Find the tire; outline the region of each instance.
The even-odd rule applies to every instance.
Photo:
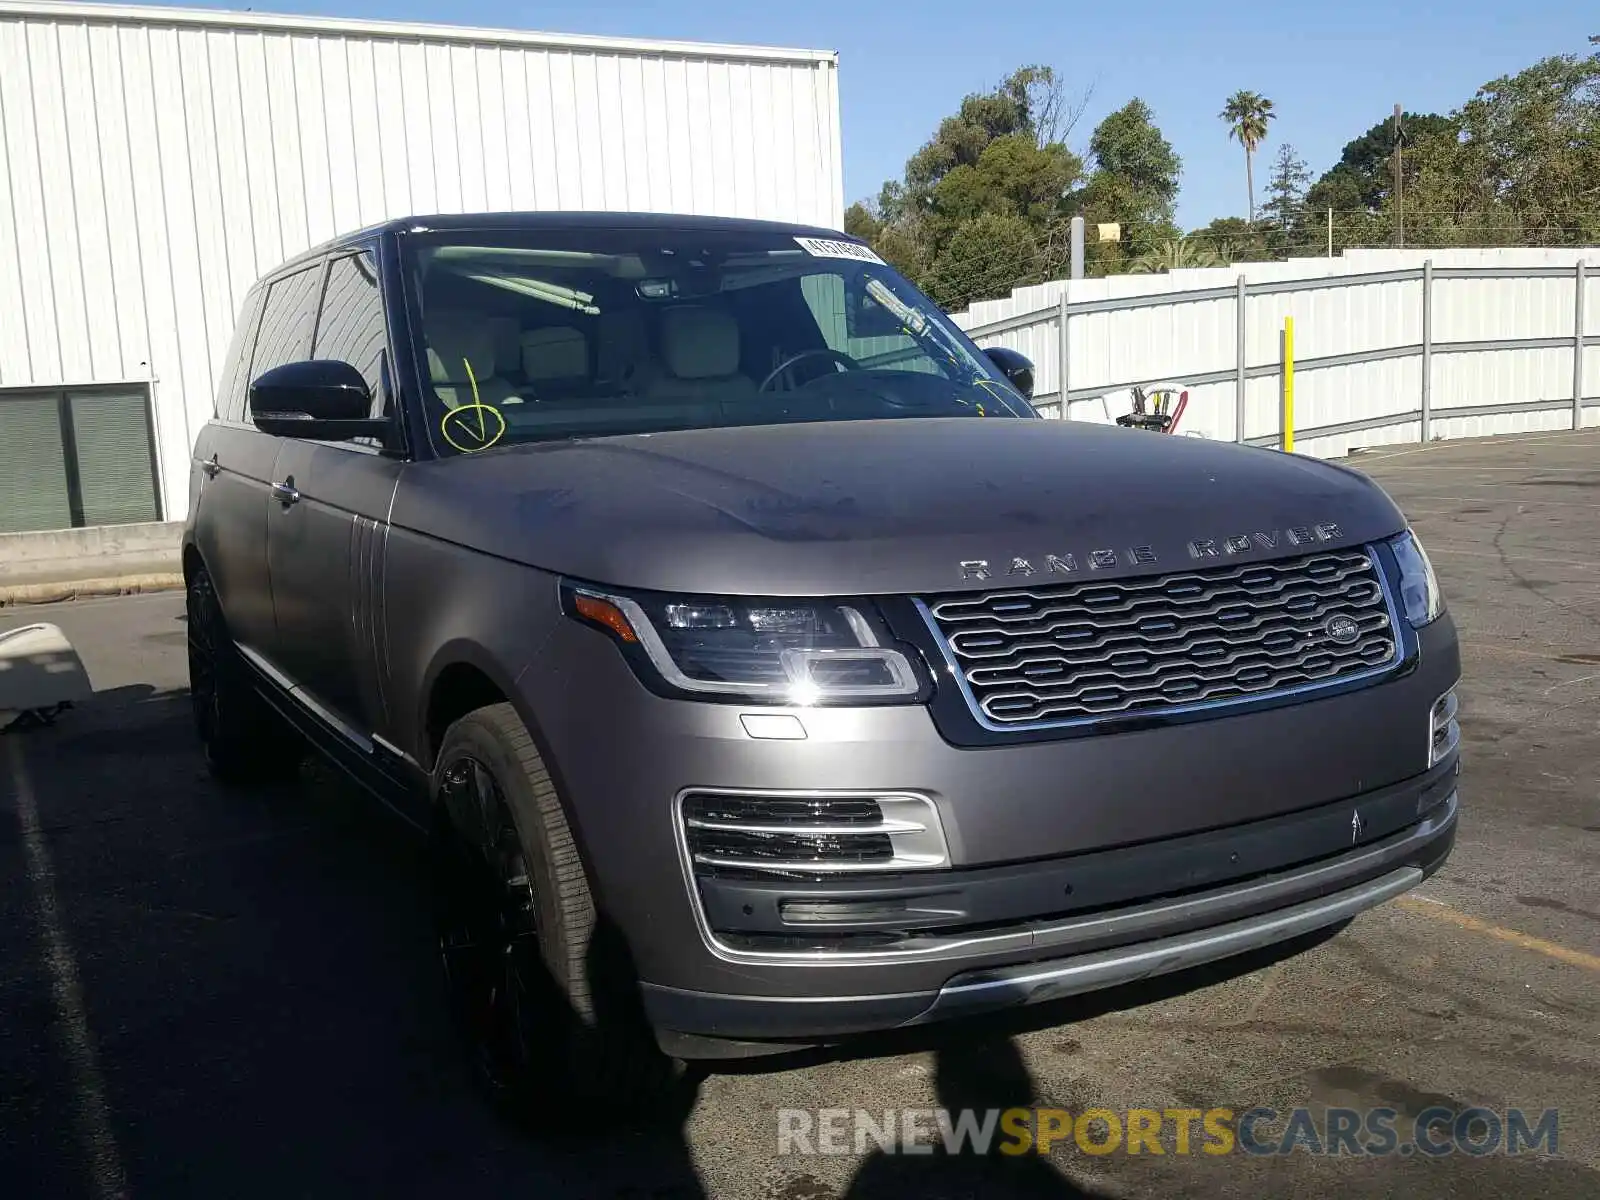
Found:
[[[598,910],[553,782],[528,732],[509,703],[470,712],[448,728],[437,756],[432,781],[435,819],[432,853],[439,952],[452,1016],[468,1047],[476,1077],[494,1099],[522,1117],[556,1118],[573,1112],[573,1100],[627,1101],[637,1115],[656,1115],[676,1089],[682,1066],[661,1053],[642,1010],[632,961],[620,932]]]
[[[304,744],[283,718],[260,697],[229,633],[214,586],[204,567],[197,569],[189,582],[186,599],[191,703],[196,727],[211,775],[229,786],[283,781],[294,777],[303,756]]]

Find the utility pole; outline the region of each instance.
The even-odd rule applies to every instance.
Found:
[[[1395,219],[1394,242],[1396,247],[1404,247],[1403,169],[1403,146],[1404,132],[1402,126],[1402,106],[1396,103],[1393,110],[1393,123],[1394,145],[1393,157],[1394,167],[1394,207]]]

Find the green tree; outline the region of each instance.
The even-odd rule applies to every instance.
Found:
[[[1048,66],[1025,66],[1013,72],[992,91],[967,95],[955,113],[940,122],[934,135],[908,160],[902,179],[886,182],[874,202],[851,206],[846,228],[869,240],[879,254],[918,284],[958,301],[1003,295],[1037,273],[1038,247],[1064,214],[1066,198],[1081,182],[1084,164],[1062,141],[1081,112],[1083,104],[1068,102],[1060,77]],[[979,271],[973,258],[974,232],[967,227],[985,217],[1008,218],[1007,223],[978,227],[1006,235],[1010,263],[1020,272],[1007,282],[1000,271]],[[1016,224],[1028,232],[1029,251],[1021,253]]]
[[[1140,216],[1153,220],[1171,221],[1179,186],[1181,159],[1154,123],[1151,108],[1141,99],[1135,98],[1100,122],[1091,136],[1089,148],[1095,172],[1114,175],[1125,181],[1141,207]]]
[[[1268,198],[1265,208],[1272,226],[1269,236],[1275,252],[1284,255],[1291,253],[1304,239],[1306,225],[1304,207],[1305,196],[1311,177],[1308,167],[1289,143],[1284,143],[1279,149],[1266,190]]]
[[[844,215],[844,232],[869,242],[874,240],[882,233],[883,223],[866,203],[858,201],[847,208]]]
[[[1179,238],[1166,241],[1135,257],[1128,265],[1129,273],[1164,273],[1172,270],[1186,268],[1226,266],[1231,262],[1231,248],[1225,245],[1216,246],[1205,244],[1191,238]]]
[[[1406,154],[1408,176],[1416,171],[1404,197],[1407,239],[1437,244],[1591,244],[1600,237],[1600,54],[1550,56],[1516,74],[1491,81],[1450,117],[1450,132],[1419,140]],[[1385,218],[1393,211],[1386,199]]]
[[[1316,208],[1347,212],[1362,208],[1376,213],[1387,201],[1393,187],[1393,155],[1395,139],[1392,117],[1375,124],[1359,137],[1346,144],[1337,163],[1313,184],[1307,195],[1307,204]],[[1402,113],[1402,127],[1408,144],[1454,131],[1451,118],[1437,114]]]
[[[1253,261],[1268,257],[1267,239],[1259,228],[1240,217],[1222,217],[1214,219],[1205,226],[1190,232],[1186,240],[1195,246],[1210,248],[1226,255],[1229,262],[1242,260]]]
[[[1253,156],[1260,143],[1265,139],[1269,123],[1275,116],[1273,102],[1257,93],[1241,90],[1230,96],[1218,117],[1229,125],[1229,136],[1240,143],[1244,150],[1246,159],[1248,210],[1248,219],[1253,225],[1255,218],[1253,175]]]
[[[961,166],[975,166],[985,149],[995,139],[1014,134],[1033,136],[1034,128],[1027,106],[1028,84],[1037,68],[1025,67],[1016,71],[991,92],[972,94],[964,98],[956,114],[942,120],[934,136],[908,160],[905,170],[905,201],[917,209],[928,203],[933,190],[946,174]]]
[[[1119,270],[1128,257],[1143,254],[1161,243],[1180,237],[1173,218],[1181,171],[1181,159],[1153,121],[1152,111],[1143,100],[1136,98],[1104,118],[1092,133],[1089,144],[1091,172],[1085,186],[1073,196],[1069,208],[1085,218],[1086,224],[1115,223],[1121,227],[1121,241],[1107,244],[1092,243],[1086,248],[1087,268],[1097,275]],[[1046,255],[1050,270],[1065,271],[1066,261],[1055,262],[1055,247],[1065,248],[1064,237],[1051,238],[1052,253]]]
[[[967,308],[974,301],[1006,296],[1015,287],[1035,281],[1040,249],[1033,230],[1023,218],[1011,215],[983,214],[960,225],[928,272],[924,286],[933,301],[949,312]]]
[[[927,217],[929,241],[942,248],[960,225],[983,214],[1020,216],[1035,230],[1043,229],[1060,211],[1063,197],[1082,174],[1082,162],[1059,143],[1038,147],[1029,134],[1019,133],[992,139],[973,165],[961,164],[945,174],[933,188]]]

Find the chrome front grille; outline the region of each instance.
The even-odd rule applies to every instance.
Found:
[[[1242,563],[1133,579],[1089,580],[1058,587],[1013,589],[937,597],[922,605],[980,722],[990,729],[1021,729],[1239,701],[1347,681],[1382,670],[1400,657],[1395,620],[1376,562],[1366,549],[1319,552],[1284,560]]]
[[[689,791],[682,797],[681,818],[686,852],[694,873],[753,875],[811,875],[869,871],[894,872],[949,866],[948,852],[935,806],[924,796],[896,793],[793,793],[725,792],[706,789]]]

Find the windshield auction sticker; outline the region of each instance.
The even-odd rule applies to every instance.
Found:
[[[810,254],[814,256],[883,264],[883,260],[868,247],[862,244],[850,241],[804,237],[795,237],[795,241]]]

